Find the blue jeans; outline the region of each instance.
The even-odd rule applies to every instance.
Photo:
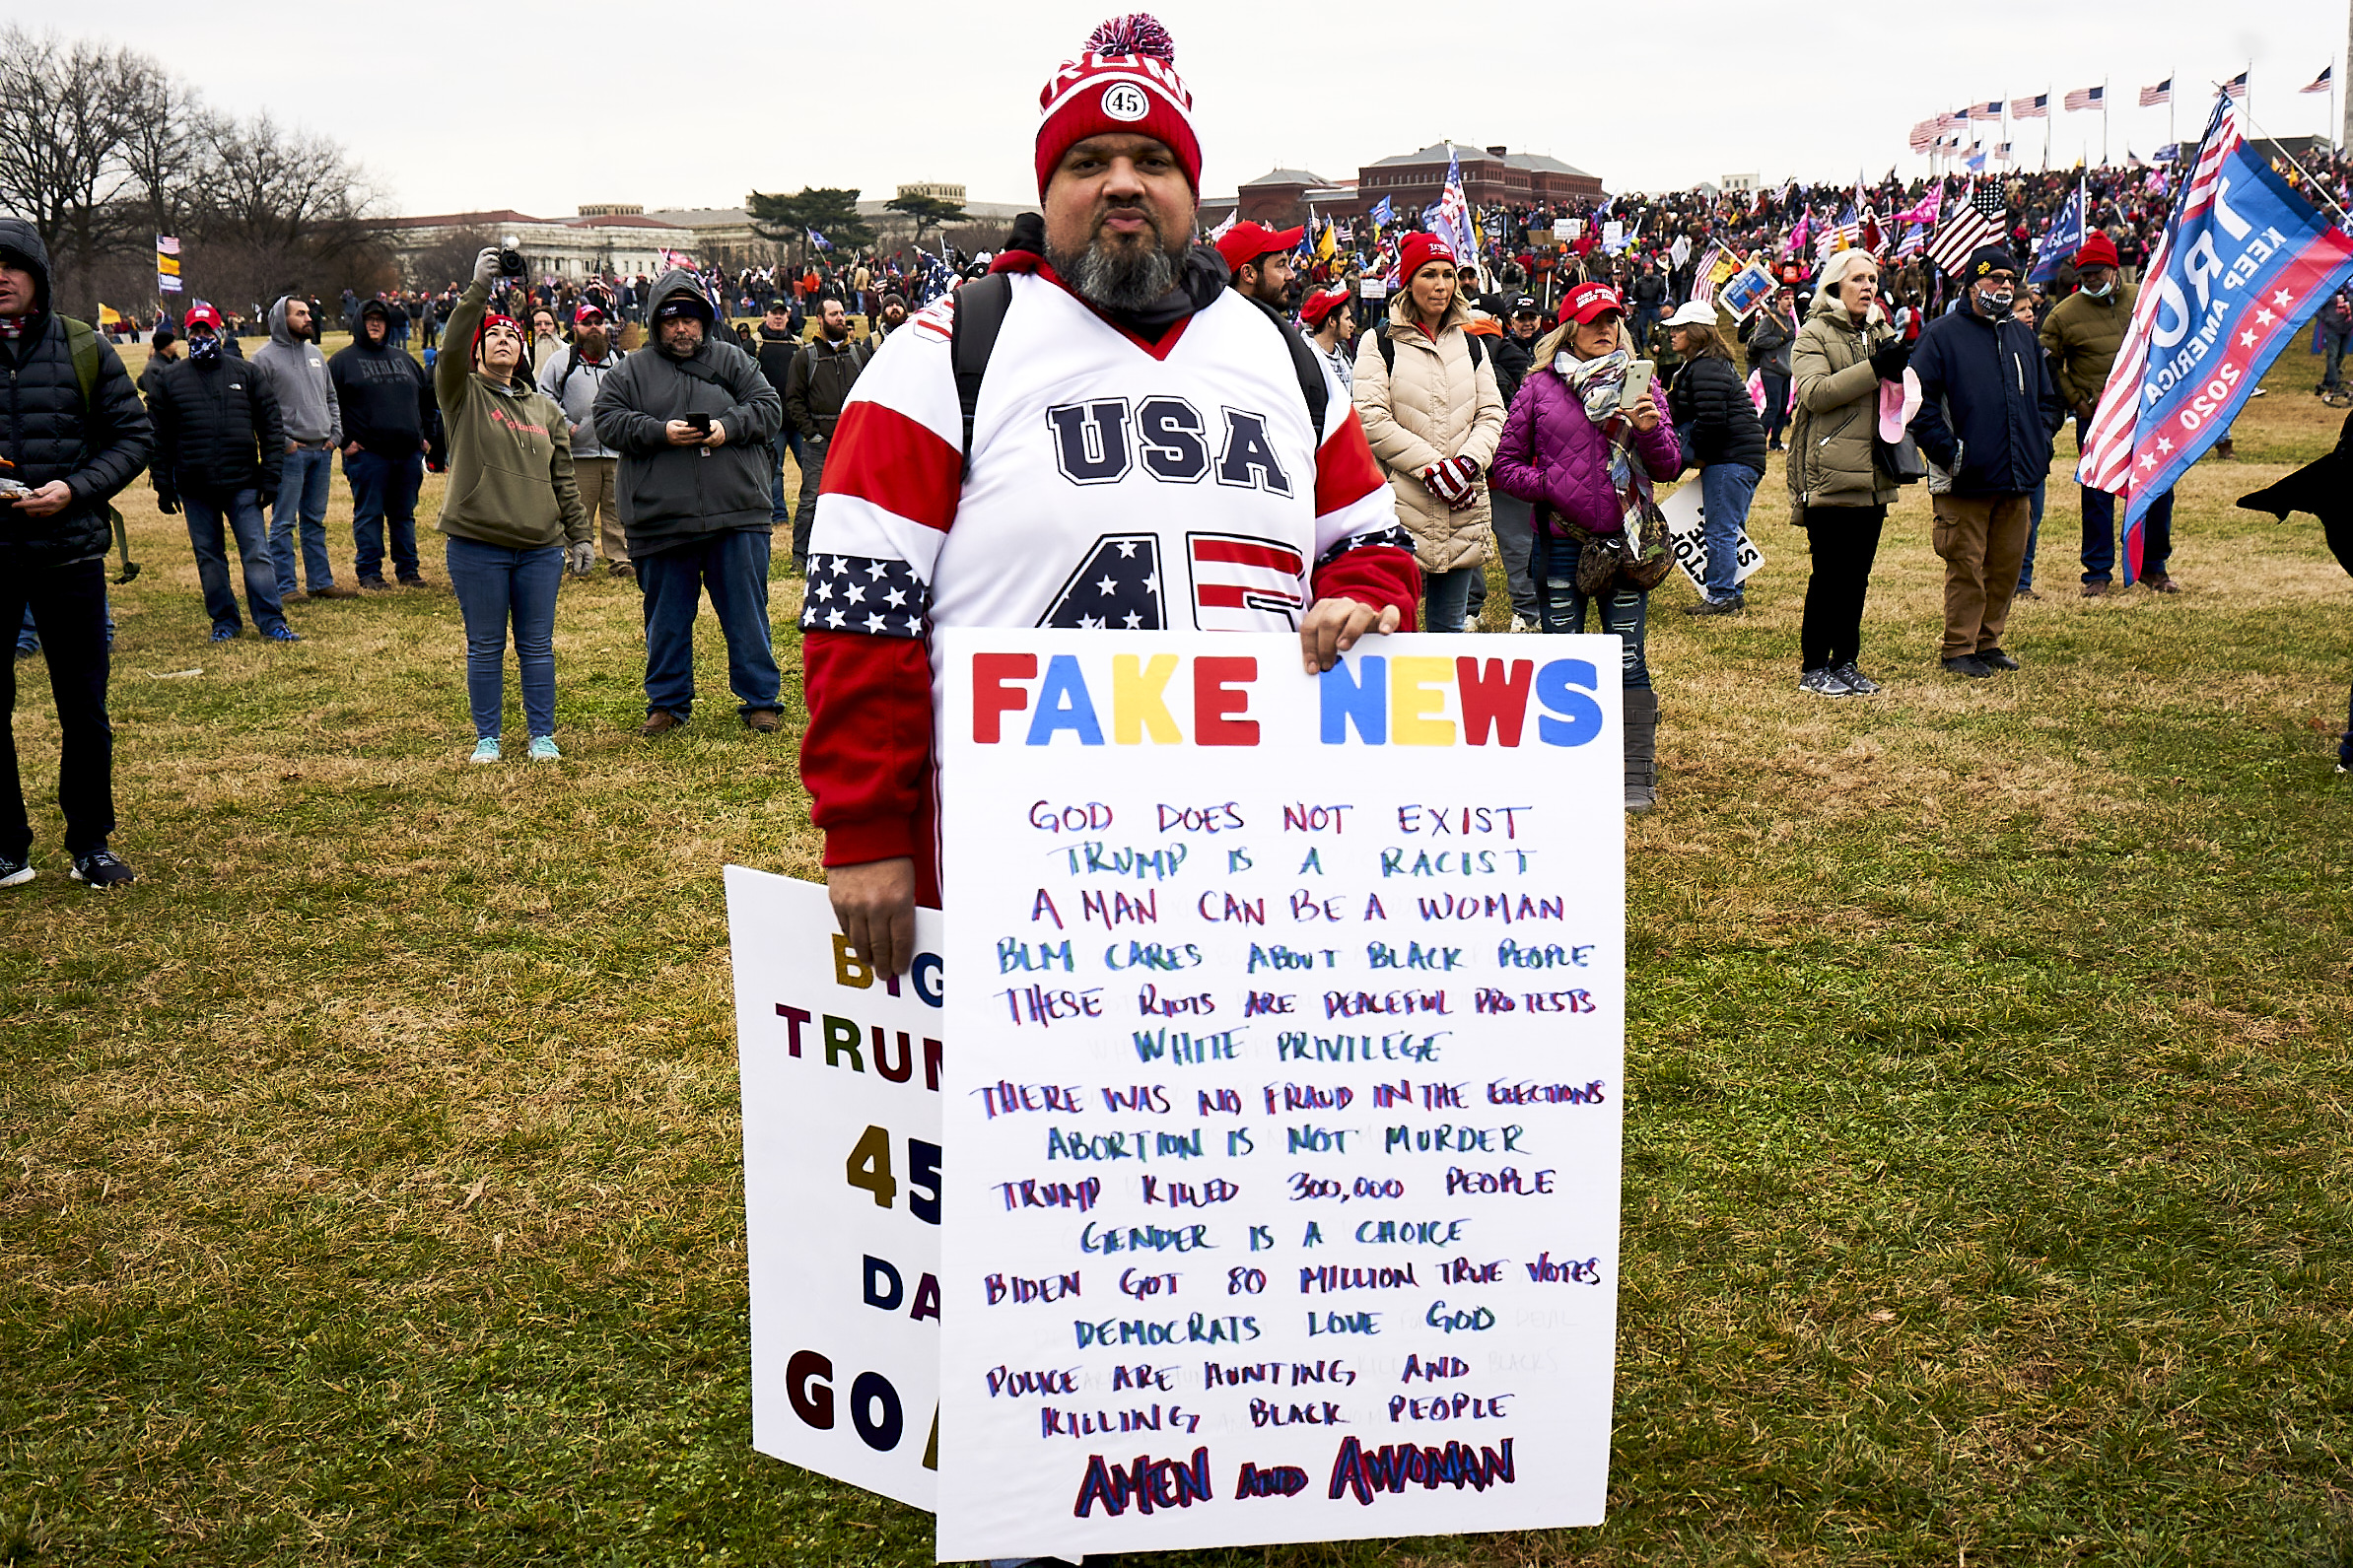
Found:
[[[751,529],[731,529],[636,558],[634,563],[643,596],[647,651],[646,693],[649,713],[663,712],[689,718],[694,701],[693,629],[703,592],[707,590],[727,643],[730,687],[739,702],[739,713],[779,709],[780,673],[774,658],[768,613],[768,578],[772,535]]]
[[[206,608],[214,629],[238,630],[242,624],[226,554],[224,521],[234,538],[242,566],[248,604],[255,626],[266,633],[286,623],[257,488],[238,491],[225,502],[190,494],[180,498],[197,566]]]
[[[1484,576],[1481,566],[1469,566],[1436,573],[1423,573],[1424,602],[1422,631],[1436,633],[1462,632],[1473,579]]]
[[[332,585],[333,579],[325,542],[324,525],[332,458],[331,449],[305,447],[284,455],[281,481],[275,498],[270,527],[270,543],[280,594],[296,591],[298,584],[313,591]],[[297,577],[294,543],[298,517],[300,522],[303,574]]]
[[[1761,474],[1738,463],[1715,463],[1700,468],[1699,477],[1704,511],[1703,534],[1706,556],[1703,590],[1708,601],[1720,601],[1742,596],[1738,579],[1738,544]]]
[[[345,458],[344,469],[354,498],[355,574],[361,579],[381,578],[387,527],[390,538],[390,553],[398,578],[405,579],[420,576],[414,511],[423,474],[423,453],[412,451],[404,457],[389,458],[365,450]]]
[[[2342,390],[2341,365],[2347,350],[2348,334],[2332,332],[2323,329],[2321,333],[2321,349],[2323,360],[2323,377],[2319,385],[2321,390]]]
[[[552,627],[566,551],[560,545],[522,551],[450,535],[447,541],[447,567],[461,609],[467,648],[467,692],[477,738],[496,738],[501,734],[503,715],[503,670],[508,629],[512,625],[527,730],[532,737],[553,734],[555,691]]]
[[[2039,532],[2045,506],[2046,482],[2038,484],[2030,494],[2030,530],[2018,585],[2020,591],[2031,590],[2039,540]]]
[[[1576,571],[1582,548],[1574,539],[1553,536],[1547,527],[1538,528],[1531,570],[1544,633],[1582,633],[1590,598],[1576,586]],[[1644,648],[1647,593],[1617,583],[1596,604],[1600,632],[1622,639],[1622,686],[1627,690],[1649,690],[1652,686]]]

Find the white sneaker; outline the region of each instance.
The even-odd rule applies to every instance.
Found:
[[[472,764],[494,764],[501,761],[501,744],[498,737],[481,737],[467,761]]]
[[[1541,629],[1539,624],[1515,612],[1508,628],[1509,633],[1538,633]]]
[[[562,760],[562,755],[551,735],[533,736],[529,742],[528,757],[532,762],[554,762]]]

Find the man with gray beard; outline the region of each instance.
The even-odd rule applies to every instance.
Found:
[[[1044,215],[1020,219],[991,274],[925,307],[879,349],[841,409],[817,506],[801,625],[808,724],[801,756],[837,917],[854,948],[890,975],[913,959],[913,908],[939,902],[931,630],[956,626],[1295,632],[1305,671],[1327,669],[1364,635],[1413,628],[1420,576],[1353,407],[1298,333],[1255,301],[1235,294],[1218,251],[1193,242],[1201,167],[1190,95],[1173,69],[1173,41],[1148,15],[1107,22],[1045,85],[1034,157]]]

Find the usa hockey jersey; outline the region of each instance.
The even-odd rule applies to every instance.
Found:
[[[890,338],[857,381],[829,450],[811,535],[802,622],[809,723],[801,761],[831,865],[912,854],[930,872],[929,787],[938,672],[925,640],[932,626],[1274,631],[1293,629],[1314,598],[1343,595],[1400,609],[1410,630],[1420,583],[1388,488],[1345,389],[1330,384],[1322,428],[1316,429],[1279,326],[1231,290],[1148,342],[1100,315],[1042,268],[1009,276],[1011,295],[976,407],[969,473],[962,464],[963,420],[950,356],[954,295],[933,304]]]

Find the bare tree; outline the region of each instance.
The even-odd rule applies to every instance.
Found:
[[[68,43],[13,26],[0,32],[0,78],[10,85],[0,97],[0,200],[28,217],[51,251],[54,292],[77,306],[77,277],[123,237],[120,199],[134,181],[124,159],[128,106],[135,97],[133,84],[157,68],[140,56],[85,40]]]

